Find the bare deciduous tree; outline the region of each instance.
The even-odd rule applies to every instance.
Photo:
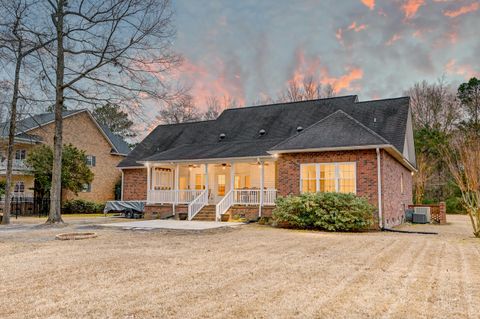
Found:
[[[472,130],[467,132],[458,132],[450,141],[448,146],[442,148],[443,154],[449,169],[455,181],[461,192],[463,202],[471,221],[475,237],[480,238],[480,137],[477,131]]]
[[[188,122],[196,121],[200,120],[202,116],[195,105],[192,96],[188,94],[186,94],[173,101],[166,103],[165,107],[160,111],[157,117],[158,121],[165,124],[174,124]]]
[[[214,96],[210,96],[209,98],[208,96],[206,103],[207,109],[203,115],[203,119],[206,120],[215,120],[220,115],[222,108],[220,104],[220,101]]]
[[[279,98],[279,102],[295,102],[300,101],[317,99],[335,97],[335,91],[333,87],[329,84],[324,87],[311,76],[310,76],[303,79],[301,83],[295,79],[290,80],[287,87],[284,92],[280,94]]]
[[[410,96],[413,119],[415,128],[429,128],[436,129],[442,132],[450,131],[459,120],[461,115],[459,102],[456,97],[455,90],[445,82],[444,78],[440,78],[437,83],[431,84],[425,81],[416,83],[409,89],[404,94]]]
[[[62,113],[64,101],[76,102],[79,104],[102,105],[107,103],[129,105],[137,108],[144,99],[168,100],[167,89],[163,74],[179,62],[179,58],[169,50],[174,32],[171,26],[171,13],[169,0],[107,0],[101,1],[69,0],[49,0],[44,3],[45,10],[50,13],[57,38],[57,47],[51,51],[51,60],[40,59],[43,69],[42,76],[47,88],[54,88],[55,108],[54,163],[53,163],[50,212],[47,223],[62,222],[60,209],[61,205],[61,180],[62,134],[63,128]],[[51,78],[50,74],[55,74],[55,78]]]
[[[7,151],[6,183],[5,190],[4,215],[1,223],[8,224],[10,221],[11,199],[11,191],[13,164],[14,138],[16,133],[17,109],[18,102],[21,97],[20,85],[22,68],[25,63],[25,59],[30,55],[40,50],[54,41],[54,37],[43,28],[41,24],[35,22],[36,7],[38,8],[37,1],[27,0],[0,0],[0,10],[2,13],[2,20],[0,23],[0,58],[5,62],[11,62],[14,66],[13,82],[11,86],[12,97],[9,110],[10,112]]]

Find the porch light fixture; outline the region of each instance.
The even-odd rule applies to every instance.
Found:
[[[274,158],[278,158],[280,156],[278,155],[280,154],[276,153],[272,155]]]
[[[222,163],[222,169],[225,170],[227,165],[226,163]]]

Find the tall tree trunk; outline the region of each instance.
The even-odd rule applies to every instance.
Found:
[[[51,202],[49,216],[47,223],[63,223],[61,216],[61,193],[62,149],[62,141],[63,119],[62,115],[64,99],[64,55],[63,38],[64,0],[58,0],[57,4],[56,21],[57,47],[56,76],[56,89],[55,112],[54,152],[52,175],[52,182],[50,194],[51,198],[50,197]]]
[[[17,107],[18,98],[19,90],[19,83],[22,60],[22,51],[21,49],[22,45],[20,42],[18,49],[18,54],[16,59],[15,74],[13,91],[13,95],[11,104],[11,108],[8,143],[7,150],[7,163],[6,174],[5,197],[5,201],[4,212],[2,220],[2,224],[10,224],[11,202],[11,195],[12,177],[13,165],[14,145],[15,133],[16,129]]]

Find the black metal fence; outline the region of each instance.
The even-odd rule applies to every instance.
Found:
[[[11,203],[11,216],[15,216],[16,218],[19,216],[47,216],[49,211],[50,205],[50,198],[44,198],[21,196],[13,196]],[[5,204],[4,198],[2,198],[0,202],[0,207],[3,212]]]

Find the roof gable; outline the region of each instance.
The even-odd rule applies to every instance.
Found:
[[[106,126],[99,123],[87,109],[82,109],[78,110],[67,110],[62,112],[62,117],[65,118],[86,112],[109,143],[115,153],[126,156],[131,150],[127,143],[120,136],[116,135]],[[55,115],[52,111],[48,113],[43,113],[30,116],[18,121],[16,127],[16,136],[22,138],[30,137],[32,141],[36,141],[36,137],[29,135],[28,132],[41,127],[54,123]],[[4,138],[8,136],[9,122],[0,123],[0,136]]]
[[[390,143],[373,131],[341,110],[338,110],[330,115],[307,128],[271,148],[272,151],[300,150],[313,149],[335,148],[346,147],[370,146],[375,145],[388,145]]]

